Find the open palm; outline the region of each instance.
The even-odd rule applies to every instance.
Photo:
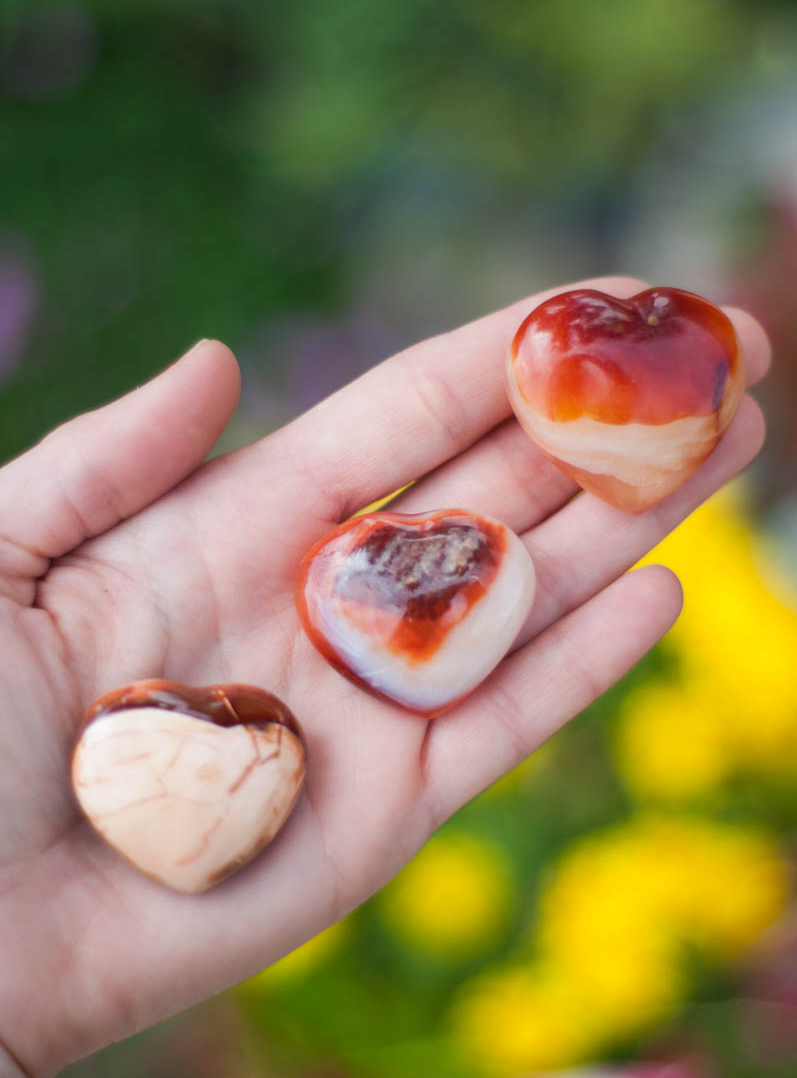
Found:
[[[510,415],[502,383],[505,346],[518,322],[542,297],[534,297],[388,360],[293,423],[244,450],[201,464],[235,407],[239,385],[236,362],[222,344],[205,341],[156,380],[108,407],[73,421],[0,472],[0,955],[0,1074],[48,1075],[73,1059],[170,1014],[256,971],[347,912],[390,878],[453,811],[512,766],[617,679],[667,630],[681,608],[679,583],[663,568],[624,572],[697,504],[753,458],[762,439],[762,415],[749,397],[719,448],[685,487],[655,509],[634,518],[583,495],[533,448]],[[227,681],[258,683],[283,698],[304,726],[308,751],[307,781],[297,809],[271,847],[240,874],[202,896],[177,895],[141,875],[101,842],[81,816],[68,789],[69,759],[82,712],[96,697],[129,681],[159,676],[196,685]],[[460,507],[498,517],[523,536],[537,566],[539,594],[515,650],[470,698],[433,723],[371,697],[326,666],[301,632],[293,600],[294,575],[304,553],[323,533],[369,502],[418,479],[394,506],[405,512]],[[744,313],[732,311],[753,382],[765,371],[769,350],[762,329]],[[589,284],[625,297],[645,286],[615,277]]]

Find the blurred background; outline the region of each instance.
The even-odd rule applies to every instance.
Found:
[[[750,307],[771,330],[777,362],[762,397],[770,424],[769,447],[741,482],[693,515],[653,556],[679,572],[687,591],[684,615],[663,643],[616,688],[524,765],[459,813],[391,885],[342,923],[232,992],[67,1070],[73,1078],[210,1078],[512,1078],[555,1073],[594,1078],[780,1078],[797,1074],[797,915],[793,885],[797,828],[797,109],[797,8],[792,0],[413,0],[378,5],[361,0],[77,0],[60,3],[0,0],[0,461],[16,455],[62,419],[103,402],[149,377],[201,336],[218,336],[235,348],[244,369],[244,396],[223,448],[261,436],[398,348],[543,288],[595,273],[623,271]]]

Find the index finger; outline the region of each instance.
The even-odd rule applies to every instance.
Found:
[[[593,279],[540,292],[457,329],[419,343],[380,364],[300,417],[291,426],[314,478],[336,505],[331,515],[342,519],[369,503],[404,486],[462,452],[511,413],[504,385],[504,361],[509,342],[521,319],[546,298],[571,288],[595,288],[625,299],[647,286],[634,278],[616,276]]]

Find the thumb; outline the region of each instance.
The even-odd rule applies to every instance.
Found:
[[[234,355],[217,341],[200,341],[182,358],[150,382],[101,409],[80,416],[59,427],[35,447],[0,470],[0,586],[0,590],[17,597],[23,587],[46,571],[49,560],[72,550],[85,539],[104,532],[161,496],[197,467],[218,438],[236,407],[241,380]]]

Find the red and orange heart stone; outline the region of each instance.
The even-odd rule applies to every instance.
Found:
[[[536,580],[530,557],[520,539],[500,522],[459,510],[447,510],[419,516],[384,512],[354,517],[323,538],[305,555],[297,581],[297,605],[305,630],[319,651],[343,674],[378,695],[426,716],[435,716],[464,697],[492,671],[511,646],[531,608]]]
[[[272,840],[290,814],[299,794],[305,771],[305,753],[299,727],[291,712],[278,698],[254,686],[232,684],[193,688],[169,681],[151,680],[132,683],[101,698],[88,711],[73,755],[72,780],[77,799],[93,826],[106,841],[139,869],[175,890],[190,893],[205,890],[245,865]]]
[[[676,490],[711,453],[738,409],[745,386],[743,359],[732,322],[720,309],[696,294],[673,288],[651,288],[624,301],[586,288],[562,293],[540,304],[521,324],[510,346],[507,369],[509,399],[520,423],[539,448],[578,484],[616,507],[640,513]]]

